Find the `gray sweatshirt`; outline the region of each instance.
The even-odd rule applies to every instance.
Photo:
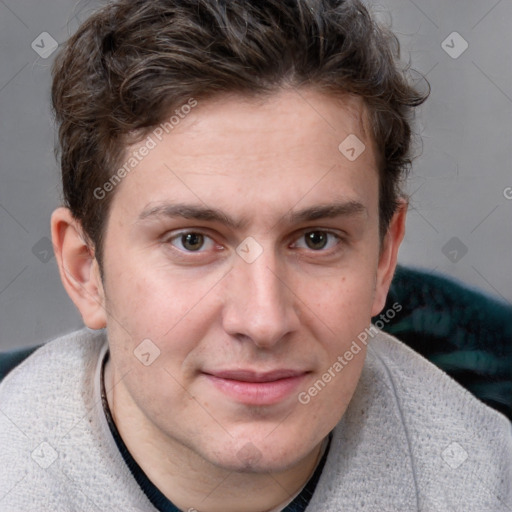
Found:
[[[505,416],[487,407],[445,374],[399,341],[383,332],[369,342],[364,369],[353,399],[334,433],[325,467],[307,511],[312,512],[368,511],[383,512],[442,512],[446,511],[481,512],[510,512],[512,508],[512,426]],[[0,386],[0,512],[56,511],[155,512],[154,508],[130,472],[112,437],[102,407],[100,393],[100,364],[108,346],[105,332],[84,329],[47,343],[9,373]]]

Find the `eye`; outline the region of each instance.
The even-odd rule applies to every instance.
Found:
[[[310,249],[316,251],[328,250],[336,246],[340,242],[340,237],[330,232],[319,230],[315,230],[304,233],[299,240],[299,241],[294,244],[295,247],[304,248]],[[305,241],[305,245],[300,246],[299,243],[300,239]]]
[[[201,249],[206,247],[206,249],[211,248],[214,246],[213,240],[207,236],[201,233],[195,232],[181,232],[168,240],[168,243],[181,250],[187,252],[200,252],[200,248]]]

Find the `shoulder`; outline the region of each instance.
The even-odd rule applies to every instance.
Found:
[[[65,462],[65,447],[76,442],[77,427],[94,405],[93,382],[99,356],[106,343],[105,332],[83,329],[48,342],[36,350],[13,369],[0,384],[0,464],[11,469],[0,481],[0,496],[8,496],[9,500],[3,500],[1,505],[8,507],[7,502],[21,506],[17,509],[32,510],[34,496],[44,496],[49,499],[48,486],[55,486],[62,476],[56,468]],[[65,499],[65,493],[52,495],[55,499]],[[85,443],[86,437],[82,436],[80,442]],[[28,487],[33,490],[27,494]]]
[[[76,372],[77,368],[83,368],[89,363],[95,364],[94,357],[106,341],[105,333],[101,331],[93,331],[85,328],[59,337],[36,347],[14,351],[8,354],[4,360],[5,378],[0,385],[0,397],[5,397],[6,393],[15,392],[18,384],[23,383],[25,387],[32,384],[38,388],[51,385],[55,378]]]
[[[355,392],[344,415],[335,429],[331,447],[322,476],[310,506],[312,510],[352,510],[356,511],[411,510],[426,512],[457,510],[479,512],[483,510],[507,511],[512,503],[512,428],[506,417],[481,402],[435,366],[398,340],[372,327],[365,363]]]
[[[0,352],[0,382],[4,379],[7,374],[22,362],[36,350],[42,346],[37,344],[37,346],[27,347],[20,348],[7,351]]]
[[[47,342],[37,349],[11,370],[0,384],[0,404],[2,411],[15,417],[22,415],[20,421],[27,424],[29,429],[37,427],[30,424],[31,418],[39,414],[46,418],[61,422],[66,415],[66,404],[74,403],[78,400],[83,407],[87,397],[83,390],[89,390],[101,350],[107,343],[104,331],[93,331],[84,329],[68,334]]]
[[[512,501],[512,425],[506,417],[483,403],[441,370],[392,336],[382,333],[369,343],[367,380],[373,382],[375,394],[387,395],[388,412],[396,421],[397,427],[402,431],[409,455],[411,467],[417,485],[425,495],[431,495],[432,506],[438,501],[445,504],[463,497],[464,493],[471,492],[474,500],[467,503],[493,504],[490,509],[501,510],[500,505]]]
[[[432,418],[431,414],[444,412],[443,419],[447,422],[445,426],[449,426],[449,422],[471,417],[472,423],[480,419],[486,423],[495,423],[509,427],[510,423],[505,416],[486,405],[436,366],[393,336],[380,332],[376,337],[368,343],[368,365],[372,367],[375,378],[385,379],[392,385],[393,393],[398,401],[404,405],[409,401],[413,401],[415,405],[414,416],[427,416],[421,419]]]

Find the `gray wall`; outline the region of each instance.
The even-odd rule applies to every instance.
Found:
[[[378,3],[369,1],[380,18],[390,23],[402,42],[404,58],[411,58],[412,66],[427,75],[432,87],[431,97],[422,110],[418,128],[423,138],[422,155],[416,160],[409,184],[412,201],[406,239],[400,254],[401,263],[441,271],[511,303],[512,299],[512,274],[510,265],[512,253],[512,127],[512,30],[512,3],[508,0],[485,2],[478,0],[386,0]],[[81,320],[62,288],[50,245],[49,216],[60,200],[57,166],[53,156],[54,130],[49,109],[50,66],[53,58],[51,38],[39,35],[45,31],[60,44],[67,39],[94,4],[64,0],[0,0],[0,234],[1,248],[0,271],[0,350],[38,343],[81,326]]]

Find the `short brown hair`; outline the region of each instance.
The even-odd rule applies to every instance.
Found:
[[[93,192],[111,177],[121,162],[130,137],[136,132],[141,140],[154,127],[163,122],[173,110],[193,98],[201,100],[228,93],[238,93],[249,96],[271,94],[284,86],[299,87],[306,85],[332,95],[354,94],[364,98],[380,160],[379,195],[380,230],[383,237],[397,205],[401,182],[410,167],[411,123],[413,108],[423,102],[429,94],[421,94],[407,80],[404,67],[399,66],[399,42],[392,32],[378,24],[359,0],[124,0],[117,0],[107,4],[84,22],[59,53],[53,67],[52,102],[58,126],[64,201],[94,246],[100,265],[103,234],[113,193],[98,201]]]

